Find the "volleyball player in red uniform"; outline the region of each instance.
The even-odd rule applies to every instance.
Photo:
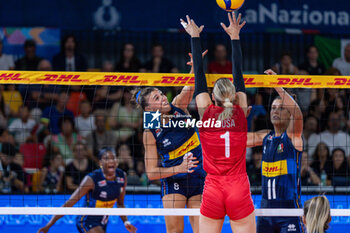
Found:
[[[252,233],[256,232],[256,227],[254,209],[246,168],[247,123],[246,119],[247,111],[247,99],[242,72],[242,56],[239,38],[239,33],[245,22],[240,24],[241,14],[236,21],[234,13],[229,15],[230,26],[226,27],[222,22],[221,25],[231,39],[233,67],[232,69],[234,80],[234,85],[229,79],[223,78],[217,80],[214,86],[212,97],[214,105],[209,95],[203,67],[203,63],[201,55],[200,33],[204,26],[199,27],[187,15],[187,24],[182,20],[182,24],[191,36],[192,49],[195,78],[195,95],[198,110],[203,122],[209,119],[221,122],[221,127],[208,127],[199,129],[203,152],[203,165],[204,169],[207,173],[201,207],[200,226],[199,233],[210,233],[221,232],[222,227],[225,215],[229,216],[232,230],[236,233]]]

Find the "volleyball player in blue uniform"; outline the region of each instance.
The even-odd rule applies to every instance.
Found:
[[[124,208],[125,186],[126,188],[127,182],[125,172],[117,168],[118,162],[113,148],[104,148],[99,152],[99,156],[101,168],[94,171],[87,175],[83,180],[80,185],[62,207],[72,207],[84,196],[86,197],[84,207],[97,208],[113,208],[117,201],[117,207]],[[108,216],[77,216],[76,222],[77,228],[80,233],[105,233],[108,221]],[[64,216],[58,215],[52,217],[48,224],[44,228],[39,229],[38,233],[42,232],[46,233],[54,224],[58,220]],[[130,232],[136,232],[136,228],[128,221],[126,216],[120,216],[126,228]]]
[[[261,208],[301,208],[300,198],[301,192],[300,170],[303,145],[302,135],[303,129],[303,115],[298,105],[290,95],[282,88],[276,87],[275,89],[279,95],[273,102],[270,115],[274,130],[267,133],[253,133],[248,136],[248,146],[252,145],[256,146],[262,143],[263,150],[262,159],[262,193]],[[258,217],[257,228],[257,233],[270,233],[279,232],[283,233],[292,232],[298,233],[303,231],[302,219],[298,217]],[[276,74],[272,71],[268,70],[264,73],[271,74]]]
[[[153,112],[157,112],[161,119],[159,128],[155,129],[146,129],[144,132],[143,141],[145,149],[145,162],[147,174],[150,180],[161,180],[161,195],[164,208],[200,208],[201,198],[203,190],[205,177],[205,173],[202,167],[202,151],[199,138],[199,134],[196,128],[179,126],[179,122],[185,122],[191,118],[188,114],[187,107],[192,99],[194,87],[186,86],[182,89],[180,94],[175,97],[171,103],[169,103],[166,96],[158,89],[153,87],[149,87],[139,90],[135,90],[133,99],[144,111]],[[166,228],[168,233],[182,233],[184,229],[184,216],[165,216]],[[190,216],[190,221],[194,233],[198,233],[199,216]],[[157,163],[161,160],[161,164]]]

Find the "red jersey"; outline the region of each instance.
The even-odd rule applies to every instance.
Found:
[[[217,175],[224,175],[226,176],[242,174],[246,173],[246,155],[247,133],[247,121],[244,113],[242,109],[239,105],[234,105],[233,110],[233,114],[231,118],[223,120],[220,127],[216,127],[206,128],[205,127],[199,128],[200,137],[203,153],[203,168],[208,174]],[[217,120],[220,114],[223,112],[224,108],[214,105],[210,105],[204,113],[202,121],[205,121],[209,119],[213,119]]]
[[[222,65],[219,63],[214,61],[214,62],[209,63],[208,68],[208,73],[225,74],[232,74],[232,62],[228,61],[226,61],[224,65]]]

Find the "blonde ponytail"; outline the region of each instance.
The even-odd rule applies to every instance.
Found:
[[[304,215],[306,228],[308,233],[323,233],[328,229],[331,216],[330,215],[330,205],[328,199],[324,196],[319,196],[311,199],[306,202],[305,201],[304,211]]]
[[[213,92],[215,99],[218,103],[220,105],[224,107],[224,111],[219,115],[218,120],[222,121],[226,119],[228,119],[232,117],[233,105],[232,101],[234,100],[235,92],[235,87],[231,81],[226,78],[222,78],[217,80],[214,86]]]

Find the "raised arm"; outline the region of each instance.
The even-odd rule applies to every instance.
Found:
[[[295,100],[281,87],[275,87],[275,89],[279,95],[281,97],[283,106],[288,110],[291,115],[291,120],[287,129],[287,134],[292,140],[293,144],[298,150],[302,151],[303,149],[302,135],[303,131],[303,115],[301,110],[299,106]],[[265,70],[267,71],[263,72],[269,75],[276,75],[275,71],[269,70]]]
[[[187,16],[187,23],[181,19],[181,23],[185,29],[187,33],[191,36],[191,46],[193,58],[193,66],[195,77],[195,86],[194,97],[195,97],[199,115],[200,115],[201,119],[207,107],[212,104],[212,102],[208,92],[206,76],[205,77],[202,55],[202,51],[200,38],[200,34],[204,27],[205,26],[198,27],[194,21],[194,20]]]
[[[117,204],[118,208],[125,208],[124,201],[125,196],[126,192],[127,180],[127,176],[125,172],[124,174],[125,182],[119,197],[117,201]],[[127,216],[120,216],[120,217],[123,222],[125,226],[128,231],[133,233],[137,231],[136,227],[131,224],[128,220]]]
[[[156,141],[152,133],[146,130],[143,136],[143,141],[145,149],[145,163],[146,171],[147,175],[150,180],[155,180],[170,177],[180,173],[191,173],[195,170],[190,170],[191,168],[196,167],[199,161],[194,161],[197,159],[191,155],[187,156],[184,156],[182,164],[172,167],[168,167],[166,168],[158,166],[158,154],[156,145]]]
[[[247,137],[247,146],[248,148],[253,147],[260,146],[264,143],[263,142],[264,137],[272,130],[266,129],[255,132],[248,132]]]
[[[195,88],[194,86],[185,86],[179,94],[173,99],[172,104],[175,106],[180,108],[186,112],[187,110],[188,105],[191,101],[192,100]],[[193,74],[193,60],[192,53],[189,53],[190,59],[189,63],[188,61],[187,64],[187,65],[191,66],[190,74]],[[202,53],[202,57],[203,57],[207,54],[208,50],[207,50]]]
[[[62,207],[70,207],[74,206],[77,202],[91,190],[94,189],[94,183],[92,179],[88,176],[84,176],[86,177],[84,178],[80,185],[71,196],[64,204]],[[48,232],[48,231],[59,219],[63,217],[63,215],[54,215],[45,227],[39,229],[38,232],[39,233],[43,232],[44,233]]]
[[[247,117],[247,108],[248,110],[247,98],[244,81],[242,71],[242,53],[240,43],[240,30],[245,26],[245,21],[241,23],[241,13],[238,17],[237,20],[233,11],[232,16],[229,12],[228,17],[230,23],[227,28],[224,23],[220,23],[222,27],[229,36],[231,40],[232,54],[232,72],[234,83],[236,90],[240,107],[242,108]]]

